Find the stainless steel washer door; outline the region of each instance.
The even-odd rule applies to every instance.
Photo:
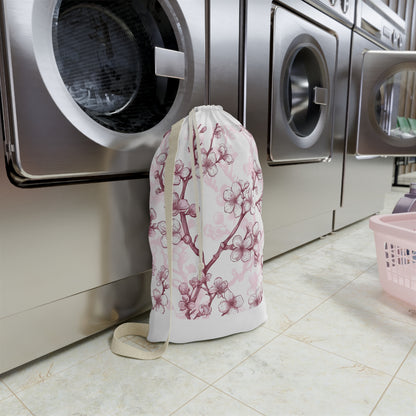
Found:
[[[272,43],[272,59],[271,118],[269,156],[270,164],[283,164],[321,161],[330,159],[332,154],[333,102],[333,81],[336,69],[337,43],[335,36],[295,14],[280,7],[276,7],[273,12]]]
[[[411,156],[416,154],[416,106],[414,102],[414,96],[416,89],[416,53],[408,51],[403,52],[397,51],[382,51],[368,50],[363,53],[358,127],[356,147],[356,155],[374,155],[397,156],[406,155]]]
[[[147,175],[154,152],[170,126],[189,112],[190,108],[205,103],[205,26],[194,16],[204,16],[205,6],[204,0],[193,1],[181,0],[18,0],[1,0],[0,14],[1,38],[0,81],[6,165],[10,180],[18,186],[39,186],[143,177]]]
[[[178,43],[171,23],[165,11],[157,1],[147,5],[141,1],[116,0],[109,2],[94,0],[56,0],[50,4],[51,18],[47,13],[40,15],[41,7],[34,8],[34,47],[36,58],[42,77],[49,92],[64,115],[80,130],[93,140],[103,145],[118,149],[131,148],[138,144],[133,135],[149,130],[159,123],[169,112],[178,93],[179,79],[184,77],[185,67],[184,53],[178,51]],[[180,76],[175,73],[162,77],[156,75],[155,58],[157,47],[181,55]],[[53,53],[46,41],[51,37]]]

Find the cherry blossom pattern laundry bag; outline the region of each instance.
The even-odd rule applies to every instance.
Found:
[[[151,295],[153,306],[150,315],[149,326],[144,333],[149,342],[169,341],[179,343],[217,338],[254,329],[266,320],[266,311],[262,283],[264,234],[261,212],[263,181],[256,145],[252,136],[239,122],[219,106],[202,106],[194,108],[189,115],[179,122],[166,134],[153,159],[150,170],[150,218],[149,241],[153,259]]]

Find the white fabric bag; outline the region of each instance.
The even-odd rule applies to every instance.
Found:
[[[150,219],[149,240],[153,260],[151,293],[153,307],[151,311],[149,325],[129,323],[118,326],[113,337],[112,350],[117,354],[140,358],[155,358],[161,355],[169,342],[180,343],[217,338],[254,329],[266,320],[266,310],[262,286],[263,251],[264,237],[261,209],[263,181],[256,145],[252,136],[238,121],[218,106],[201,106],[192,110],[189,116],[179,122],[166,134],[153,159],[150,171]],[[149,342],[166,342],[161,349],[148,353],[121,342],[120,337],[132,334],[146,336]]]

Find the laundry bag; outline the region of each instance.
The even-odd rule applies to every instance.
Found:
[[[192,110],[188,116],[174,125],[166,135],[154,156],[150,170],[150,216],[149,241],[153,260],[151,294],[153,307],[150,314],[149,325],[133,323],[122,324],[115,331],[112,344],[113,353],[138,358],[155,358],[161,355],[169,342],[182,343],[216,338],[254,329],[266,320],[266,310],[262,284],[264,234],[261,214],[263,179],[255,141],[249,132],[234,118],[219,106],[201,106]],[[120,338],[135,334],[145,336],[149,342],[165,342],[164,346],[156,351],[145,352],[123,342]]]

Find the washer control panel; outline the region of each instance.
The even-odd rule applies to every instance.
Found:
[[[402,19],[387,6],[382,2],[378,0],[360,0],[357,4],[357,22],[355,30],[358,31],[366,37],[389,49],[400,50],[405,47],[406,27],[404,20]]]
[[[345,24],[352,27],[354,23],[355,11],[355,0],[303,0],[310,4]]]

